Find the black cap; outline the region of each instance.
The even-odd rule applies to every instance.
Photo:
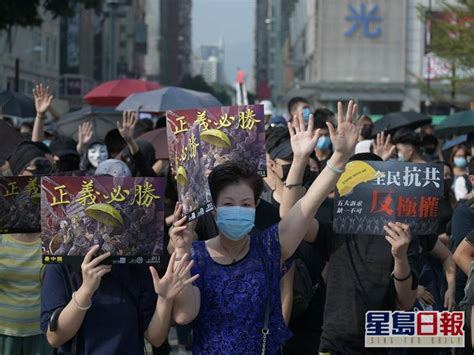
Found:
[[[67,155],[78,155],[76,148],[76,144],[75,140],[69,137],[63,136],[61,136],[51,141],[49,148],[52,154],[57,156],[59,157]]]
[[[31,161],[37,158],[45,158],[45,155],[35,143],[31,142],[21,142],[15,150],[9,159],[9,164],[13,175],[19,175],[28,165]]]

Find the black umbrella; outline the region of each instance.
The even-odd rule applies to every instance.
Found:
[[[3,115],[11,117],[28,118],[34,118],[36,115],[35,103],[33,98],[20,93],[12,92],[7,90],[0,93],[0,105]]]
[[[374,123],[373,133],[374,135],[381,132],[392,133],[399,128],[404,127],[415,129],[431,123],[432,121],[431,117],[415,112],[394,112],[383,116],[381,119]]]
[[[14,152],[16,148],[24,139],[18,131],[12,126],[5,121],[0,119],[0,164],[1,166],[10,156]]]
[[[116,109],[120,111],[135,111],[139,110],[145,112],[163,112],[171,110],[223,106],[213,95],[207,93],[175,87],[166,87],[161,89],[141,93],[133,94],[126,98]]]
[[[63,116],[56,126],[59,134],[71,137],[77,140],[77,132],[80,124],[85,121],[89,121],[92,123],[94,131],[94,138],[104,139],[105,135],[111,130],[117,127],[116,122],[122,119],[122,114],[111,108],[85,107],[83,109],[69,113]]]

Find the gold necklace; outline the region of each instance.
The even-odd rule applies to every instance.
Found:
[[[219,238],[219,243],[224,250],[232,260],[231,264],[232,264],[236,263],[238,258],[242,253],[247,246],[248,242],[250,239],[251,238],[247,237],[247,240],[236,256],[237,257],[233,257],[227,248],[222,244],[220,239]]]

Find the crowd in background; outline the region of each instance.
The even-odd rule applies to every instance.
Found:
[[[474,137],[446,151],[441,150],[441,141],[430,125],[416,129],[402,128],[390,134],[372,134],[374,122],[366,115],[359,116],[353,101],[334,112],[326,108],[315,108],[304,98],[292,98],[288,104],[288,119],[272,116],[271,104],[265,102],[267,176],[262,179],[243,162],[228,162],[214,168],[208,178],[216,211],[188,224],[178,201],[176,184],[168,160],[155,160],[155,149],[152,144],[139,138],[142,133],[167,125],[165,115],[155,122],[128,111],[104,140],[95,139],[92,122],[79,124],[76,140],[45,129],[45,116],[53,99],[47,88],[40,85],[34,91],[37,115],[32,125],[24,124],[18,129],[24,140],[17,145],[1,170],[1,176],[44,175],[82,170],[88,175],[103,176],[166,177],[165,216],[166,243],[171,261],[155,270],[137,266],[109,266],[100,264],[109,254],[93,258],[96,249],[89,250],[80,269],[63,265],[41,266],[41,242],[39,233],[0,235],[0,354],[50,354],[55,346],[59,354],[136,354],[142,351],[145,339],[153,345],[153,354],[168,354],[170,350],[167,339],[170,326],[176,326],[181,350],[191,349],[198,354],[262,353],[315,354],[319,352],[334,354],[449,354],[449,349],[364,349],[365,315],[368,310],[465,310],[466,346],[455,353],[471,354],[471,307],[474,303],[471,265],[474,255],[474,202],[472,189],[474,180]],[[396,222],[387,224],[384,236],[333,233],[334,193],[335,185],[347,162],[355,160],[372,161],[395,160],[412,163],[441,163],[444,170],[444,195],[439,206],[439,226],[435,235],[413,236],[408,225]]]

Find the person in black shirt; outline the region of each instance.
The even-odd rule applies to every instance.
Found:
[[[319,350],[333,354],[349,354],[386,353],[386,349],[366,349],[364,345],[365,323],[365,313],[370,310],[393,310],[397,309],[410,310],[416,300],[417,276],[418,246],[416,238],[412,238],[408,226],[398,223],[394,224],[390,223],[385,228],[387,236],[363,235],[337,234],[332,235],[318,234],[318,239],[324,238],[327,249],[324,256],[328,262],[328,273],[326,283],[326,299],[323,328]],[[351,160],[371,160],[382,161],[377,155],[369,153],[354,156]]]

